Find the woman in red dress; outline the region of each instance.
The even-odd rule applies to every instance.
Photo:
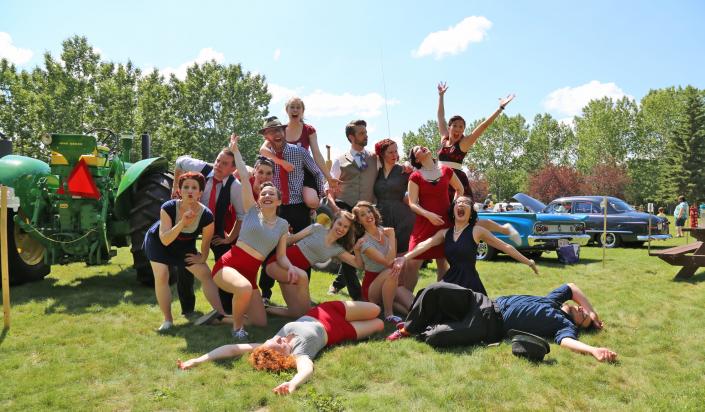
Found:
[[[441,137],[441,146],[438,153],[438,160],[440,164],[452,168],[464,188],[464,194],[472,199],[472,193],[467,176],[462,169],[462,163],[469,149],[502,112],[515,96],[509,95],[503,99],[500,99],[499,106],[490,116],[481,123],[468,135],[464,135],[466,124],[464,119],[459,114],[452,117],[446,123],[444,105],[444,95],[448,88],[446,82],[440,82],[437,87],[439,96],[437,116],[438,123],[438,127]],[[448,198],[453,199],[452,188]]]
[[[460,181],[450,168],[438,164],[433,158],[429,148],[422,146],[414,146],[409,153],[410,164],[417,169],[409,176],[408,189],[409,207],[416,214],[416,218],[409,242],[409,250],[413,250],[417,244],[431,237],[440,229],[449,227],[448,212],[450,205],[450,201],[447,194],[450,187],[454,190],[457,196],[463,195],[464,190]],[[423,261],[429,259],[436,259],[438,280],[442,278],[447,269],[447,265],[442,245],[431,249],[407,263],[408,267],[401,284],[413,292],[418,280],[418,272]]]

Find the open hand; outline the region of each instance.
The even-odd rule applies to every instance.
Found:
[[[592,321],[592,325],[596,328],[599,329],[603,329],[604,325],[604,324],[599,318],[598,314],[594,312],[590,312],[589,315]]]
[[[337,191],[338,187],[339,186],[341,182],[340,180],[333,177],[331,177],[327,179],[329,186],[330,189],[336,191]],[[334,192],[333,192],[334,194],[336,193]]]
[[[290,382],[286,382],[279,385],[273,389],[273,392],[279,395],[286,395],[292,393],[295,389],[294,384],[293,386]]]
[[[499,105],[503,110],[506,106],[508,104],[514,99],[515,95],[516,94],[509,94],[504,98],[500,98]]]
[[[195,366],[195,363],[191,360],[183,361],[179,359],[177,359],[177,367],[182,370],[187,370]]]
[[[294,285],[298,284],[300,275],[299,272],[300,269],[292,265],[288,268],[287,272],[288,284]]]
[[[284,161],[282,160],[280,163],[280,167],[282,167],[285,171],[289,173],[293,171],[294,170],[294,166],[290,162]]]
[[[353,249],[356,251],[360,251],[363,244],[365,240],[363,239],[365,238],[359,238],[355,244]]]
[[[447,83],[445,82],[439,82],[437,86],[437,89],[440,96],[443,96],[447,90],[448,88]]]

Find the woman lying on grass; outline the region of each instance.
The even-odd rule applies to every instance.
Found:
[[[324,302],[313,308],[298,320],[285,324],[272,338],[262,343],[233,344],[221,346],[202,356],[185,361],[177,360],[177,366],[184,371],[204,362],[238,356],[250,352],[249,361],[255,369],[261,370],[278,371],[296,368],[297,372],[289,382],[285,382],[272,389],[276,394],[288,394],[293,392],[313,374],[313,359],[322,348],[344,341],[363,339],[384,329],[384,322],[377,318],[381,312],[379,306],[368,302],[346,301]]]

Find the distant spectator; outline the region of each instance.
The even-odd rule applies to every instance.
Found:
[[[691,205],[689,209],[690,225],[691,228],[697,228],[699,215],[698,209],[695,203]]]
[[[645,210],[645,208],[643,204],[640,204],[637,209],[640,212],[644,212]]]
[[[663,218],[667,218],[667,215],[665,213],[665,208],[663,207],[659,207],[657,216]]]
[[[515,209],[514,208],[511,204],[507,204],[506,209],[507,212],[511,212]]]
[[[688,204],[686,201],[685,196],[682,195],[678,197],[678,204],[675,209],[674,214],[676,230],[676,237],[683,237],[683,232],[682,230],[686,220],[688,208]]]

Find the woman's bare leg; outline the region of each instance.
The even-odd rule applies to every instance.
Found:
[[[225,314],[219,295],[218,288],[215,284],[211,276],[211,272],[206,264],[196,264],[186,267],[201,283],[204,295],[213,308],[220,314]]]
[[[357,335],[357,340],[362,339],[367,337],[375,333],[380,332],[384,330],[384,322],[380,319],[375,319],[370,320],[350,321],[351,324],[355,330]]]
[[[370,285],[368,293],[369,301],[378,304],[382,304],[384,315],[386,317],[393,315],[393,309],[394,297],[397,285],[397,278],[391,276],[391,269],[386,269],[379,274]]]
[[[252,290],[252,296],[250,300],[249,305],[247,309],[247,317],[245,321],[246,324],[256,326],[263,327],[267,325],[267,318],[265,309],[262,301],[262,297],[259,289]]]
[[[397,303],[399,305],[404,309],[400,313],[407,314],[410,309],[413,302],[414,296],[409,290],[400,286],[396,288],[395,301],[395,307]]]
[[[217,272],[213,280],[217,286],[224,290],[233,294],[232,305],[233,330],[239,330],[244,324],[244,316],[248,309],[253,292],[253,288],[249,281],[236,270],[233,268],[225,267]]]
[[[305,205],[309,208],[314,210],[318,208],[320,204],[320,200],[316,189],[307,186],[303,186],[302,194]]]
[[[400,283],[406,288],[413,293],[419,278],[419,272],[424,260],[413,259],[406,262],[405,267],[406,269],[403,273],[404,277]]]
[[[444,258],[438,258],[436,259],[437,271],[437,281],[441,281],[448,269],[448,264],[446,259]]]
[[[169,269],[167,265],[161,263],[150,261],[155,281],[155,292],[157,301],[165,321],[173,322],[173,318],[171,310],[171,304],[172,296],[169,281]]]
[[[380,313],[380,307],[374,303],[358,301],[342,301],[346,309],[345,319],[349,322],[376,319]]]
[[[308,278],[304,276],[299,278],[297,285],[281,283],[279,285],[284,299],[287,305],[285,308],[277,307],[271,307],[267,309],[267,313],[280,316],[297,318],[304,315],[311,308]]]

